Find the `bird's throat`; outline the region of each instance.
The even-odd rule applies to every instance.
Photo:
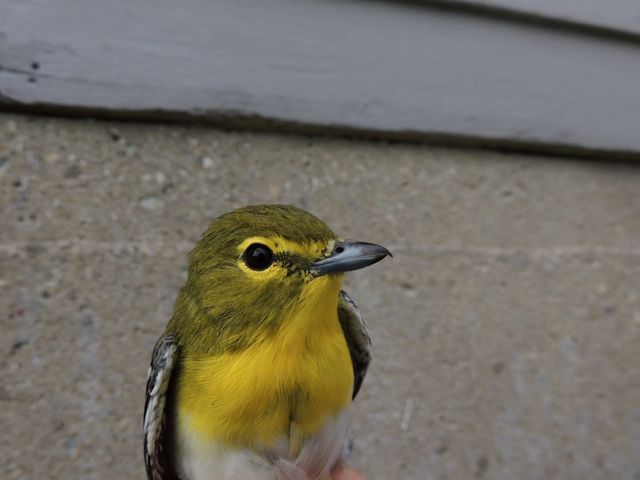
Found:
[[[241,448],[268,449],[274,448],[285,440],[290,448],[303,439],[315,435],[347,406],[351,398],[353,386],[353,370],[347,344],[338,319],[338,301],[341,279],[332,275],[315,279],[306,283],[298,300],[286,315],[277,331],[265,336],[241,351],[229,352],[207,357],[185,356],[177,393],[179,397],[178,434],[192,444],[196,437],[200,443],[216,442],[223,445]]]

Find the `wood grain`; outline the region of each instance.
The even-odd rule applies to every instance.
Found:
[[[640,3],[636,0],[610,0],[606,1],[598,0],[445,0],[451,4],[466,4],[505,9],[511,11],[562,21],[563,20],[589,26],[600,27],[640,35]]]
[[[449,11],[409,4],[348,0],[140,0],[136,1],[0,0],[0,101],[5,108],[62,109],[113,115],[129,114],[152,118],[159,113],[200,119],[221,118],[256,118],[318,128],[345,128],[383,135],[434,138],[441,136],[555,149],[577,148],[603,152],[640,152],[640,45]]]

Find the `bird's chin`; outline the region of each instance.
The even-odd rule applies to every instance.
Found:
[[[313,278],[304,285],[300,297],[302,303],[313,312],[312,317],[317,317],[319,312],[325,311],[326,315],[322,314],[319,316],[324,317],[330,314],[326,312],[336,312],[338,300],[342,284],[343,274],[329,274]]]
[[[319,283],[325,283],[330,284],[336,282],[341,285],[345,275],[345,272],[337,272],[326,274],[319,275],[312,272],[307,277],[310,282]]]
[[[344,278],[344,273],[340,272],[341,273],[333,273],[320,276],[309,275],[307,285],[318,291],[331,291],[340,289]]]

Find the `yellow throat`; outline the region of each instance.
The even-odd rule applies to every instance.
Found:
[[[218,442],[227,446],[261,449],[272,448],[283,439],[288,439],[294,451],[301,440],[317,433],[331,419],[343,410],[350,402],[354,381],[353,369],[347,344],[338,319],[338,300],[342,275],[327,275],[305,283],[297,303],[287,315],[276,332],[262,337],[245,349],[205,357],[185,356],[177,392],[178,428],[192,433],[202,442]]]

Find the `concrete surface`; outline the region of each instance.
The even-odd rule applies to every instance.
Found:
[[[360,303],[372,331],[375,358],[355,408],[355,462],[372,479],[640,479],[640,166],[450,150],[422,146],[217,131],[210,129],[1,116],[0,121],[0,247],[1,298],[0,479],[142,479],[141,419],[146,371],[152,346],[167,320],[185,272],[185,255],[212,217],[242,204],[286,201],[312,210],[345,236],[382,243],[392,248],[396,258],[350,276],[347,288]]]

